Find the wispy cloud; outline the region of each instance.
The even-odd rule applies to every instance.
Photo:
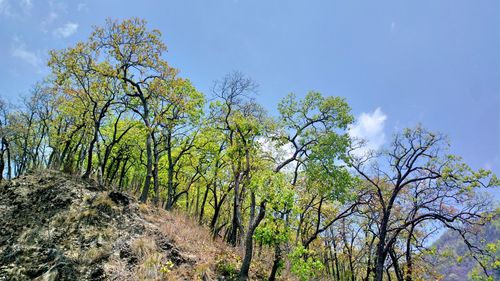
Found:
[[[394,31],[396,28],[396,22],[392,21],[394,22],[391,22],[391,31]]]
[[[33,4],[31,0],[21,0],[20,2],[20,6],[24,13],[29,15],[33,7]]]
[[[79,25],[77,23],[69,22],[62,26],[57,28],[53,31],[53,33],[56,37],[60,37],[65,38],[70,36],[75,33],[76,33],[77,30]]]
[[[33,4],[31,0],[22,0],[18,1],[4,0],[0,0],[0,16],[5,16],[11,18],[17,19],[24,15],[28,15],[30,14],[33,7]]]
[[[372,112],[364,113],[366,112],[361,113],[357,120],[355,124],[351,125],[348,130],[350,136],[353,138],[364,141],[364,146],[354,151],[354,153],[360,156],[370,151],[377,151],[385,142],[385,134],[384,129],[387,116],[379,107]]]
[[[11,56],[20,60],[30,65],[36,69],[37,71],[41,71],[42,63],[42,59],[38,53],[28,50],[23,42],[21,42],[19,38],[15,38],[11,50]]]
[[[10,16],[12,15],[11,10],[10,4],[8,0],[0,0],[0,16],[4,15],[6,16]]]
[[[48,13],[46,17],[42,20],[41,25],[41,30],[46,33],[50,31],[51,31],[54,26],[56,21],[64,15],[68,15],[68,8],[66,3],[61,1],[53,0],[48,0]]]
[[[88,9],[88,7],[86,3],[78,3],[77,8],[78,11],[87,11]]]
[[[59,17],[58,13],[55,11],[51,10],[48,15],[48,16],[43,19],[41,23],[41,28],[42,32],[47,33],[50,25]]]

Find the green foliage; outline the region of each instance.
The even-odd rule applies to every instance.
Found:
[[[319,260],[314,258],[314,252],[306,249],[301,246],[298,246],[291,252],[289,256],[292,266],[292,272],[301,280],[309,280],[313,279],[318,276],[319,276],[324,267],[323,263]]]
[[[31,168],[46,167],[79,174],[89,166],[93,177],[103,185],[141,195],[141,199],[154,198],[154,202],[167,208],[181,208],[211,229],[214,237],[228,235],[234,228],[241,237],[256,223],[253,240],[266,248],[283,250],[283,258],[291,262],[293,274],[301,280],[315,279],[324,273],[322,259],[336,260],[340,276],[348,278],[373,259],[383,210],[393,195],[389,223],[398,254],[407,250],[402,247],[408,239],[415,254],[415,273],[423,273],[427,269],[419,258],[423,255],[452,257],[454,262],[466,263],[470,256],[436,249],[421,250],[422,240],[436,226],[426,221],[437,217],[448,226],[470,231],[479,222],[492,220],[496,215],[474,209],[479,189],[499,186],[500,180],[487,169],[472,170],[459,156],[445,154],[449,146],[444,137],[418,126],[396,135],[391,147],[380,154],[384,161],[371,160],[359,163],[349,157],[353,142],[346,130],[354,120],[345,98],[325,96],[318,92],[309,92],[301,100],[291,93],[278,104],[278,116],[272,117],[251,96],[257,87],[252,80],[238,73],[228,75],[224,81],[215,84],[213,97],[206,98],[188,79],[178,76],[178,71],[165,60],[166,47],[158,30],[151,30],[143,19],[107,20],[104,26],[95,28],[89,39],[67,48],[50,52],[51,78],[34,88],[33,97],[24,101],[23,110],[8,112],[7,105],[0,102],[0,132],[4,142],[10,146],[14,170],[20,174]],[[139,242],[138,248],[149,252],[142,266],[150,278],[166,277],[172,268],[170,262],[162,263],[159,255]],[[98,211],[112,214],[115,206],[108,197],[92,201],[91,208],[80,213],[80,218],[95,221],[99,219]],[[498,269],[498,243],[478,242],[490,254],[480,258],[491,270]],[[217,262],[217,271],[228,278],[236,278],[240,267],[237,263],[222,260]],[[423,217],[410,235],[410,225],[400,225],[433,210],[435,216]],[[462,208],[475,211],[482,216],[455,216]],[[470,276],[479,280],[484,277],[478,268]],[[261,209],[266,211],[262,221],[254,221]],[[376,173],[362,175],[363,164]],[[284,245],[297,245],[290,252]]]
[[[223,276],[229,280],[237,280],[238,272],[238,266],[234,263],[229,260],[219,260],[216,265],[216,269],[217,273]]]

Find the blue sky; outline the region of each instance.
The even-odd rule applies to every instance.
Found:
[[[337,95],[346,97],[359,121],[353,129],[357,134],[370,139],[372,147],[378,147],[388,141],[395,130],[421,123],[426,127],[447,134],[451,140],[453,153],[463,156],[466,162],[475,168],[489,168],[500,175],[500,1],[495,0],[364,1],[235,1],[231,0],[221,1],[122,1],[0,0],[0,96],[13,101],[18,95],[28,93],[31,85],[49,73],[45,65],[48,50],[69,46],[88,37],[94,25],[102,25],[106,18],[142,17],[149,21],[149,27],[161,30],[169,51],[166,56],[170,64],[180,69],[182,76],[190,78],[200,91],[208,93],[214,80],[233,70],[238,70],[252,77],[260,84],[258,100],[272,112],[281,98],[292,91],[301,97],[310,90],[317,90],[326,95]]]

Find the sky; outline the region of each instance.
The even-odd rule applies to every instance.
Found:
[[[500,1],[494,0],[345,1],[241,0],[126,1],[122,0],[80,0],[73,1],[51,0],[0,0],[0,96],[14,102],[18,96],[28,94],[32,85],[49,73],[46,63],[49,50],[64,48],[88,38],[93,26],[103,25],[106,18],[117,19],[136,17],[147,19],[149,28],[159,29],[168,48],[165,58],[173,66],[179,69],[182,76],[191,80],[198,90],[208,94],[213,81],[236,69],[251,77],[260,85],[257,99],[273,114],[280,99],[292,91],[300,97],[312,90],[328,95],[345,97],[358,120],[351,128],[351,134],[368,139],[370,148],[376,149],[388,143],[395,132],[420,123],[431,130],[443,133],[449,137],[452,153],[462,156],[465,162],[475,168],[488,168],[500,176]]]

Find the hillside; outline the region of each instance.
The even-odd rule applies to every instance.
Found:
[[[182,215],[171,213],[139,203],[129,195],[118,192],[104,190],[96,184],[54,171],[45,171],[27,174],[11,181],[3,182],[0,188],[0,269],[0,280],[197,280],[224,279],[223,275],[231,273],[226,265],[238,259],[232,248],[227,247],[224,243],[212,240],[208,231],[198,226]]]
[[[470,280],[470,275],[474,268],[478,266],[477,261],[470,257],[468,249],[462,238],[454,231],[448,230],[442,234],[438,240],[433,245],[436,249],[439,255],[431,258],[431,262],[435,267],[437,272],[443,276],[442,281],[457,281]],[[497,219],[486,225],[478,238],[483,242],[473,241],[475,243],[482,244],[494,243],[500,239],[500,219]],[[496,270],[490,273],[495,279],[493,280],[500,280],[500,269],[497,268]]]

